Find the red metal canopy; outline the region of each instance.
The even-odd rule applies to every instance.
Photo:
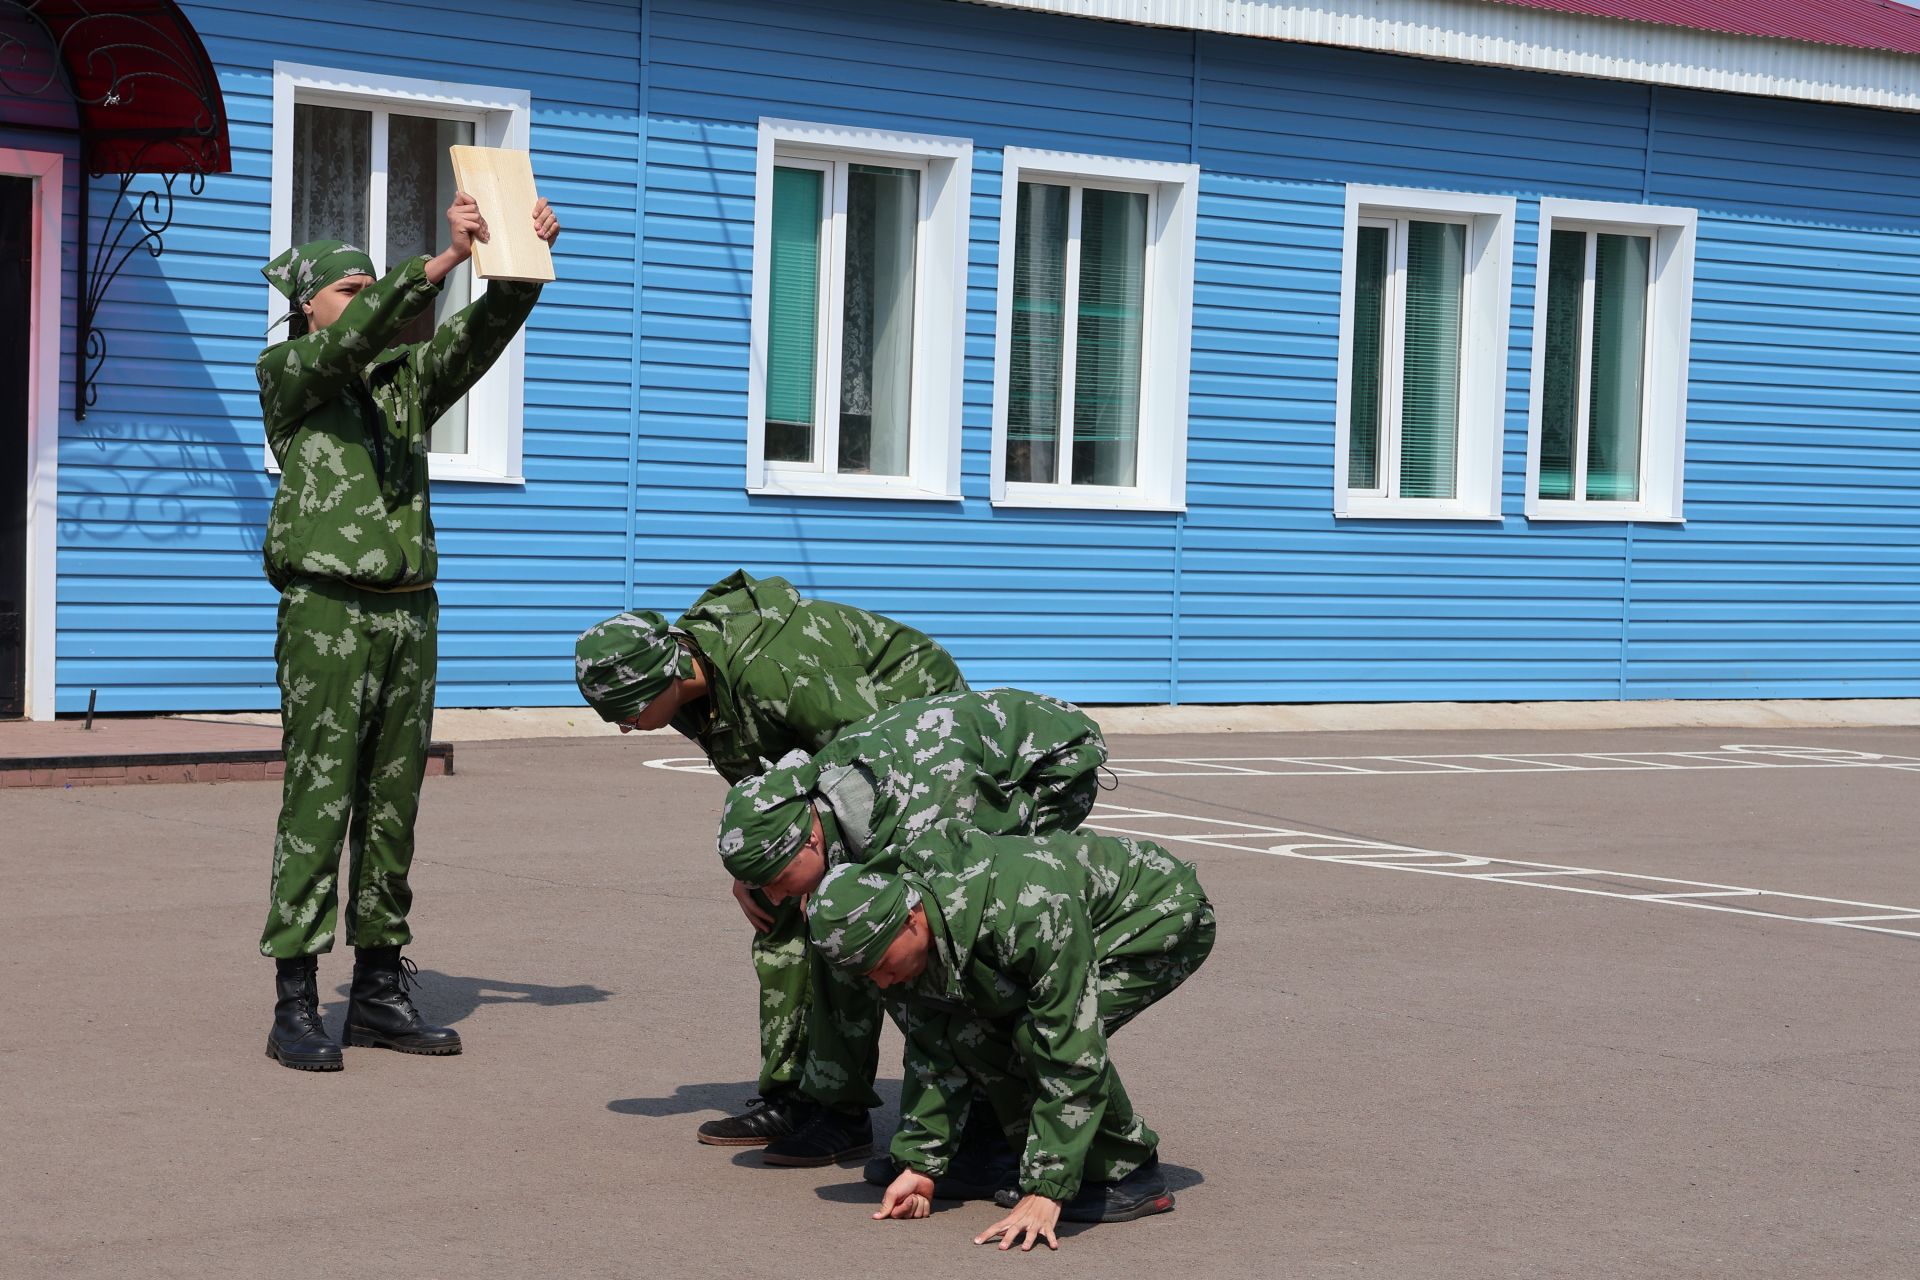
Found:
[[[196,32],[174,0],[0,0],[0,16],[39,27],[51,42],[59,74],[72,94],[88,167],[93,173],[216,173],[230,170],[227,117],[214,68]]]
[[[1893,0],[1489,0],[1494,3],[1603,18],[1634,21],[1706,31],[1920,55],[1920,10]]]

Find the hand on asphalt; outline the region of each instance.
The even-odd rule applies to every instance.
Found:
[[[977,1244],[987,1243],[1001,1236],[1000,1251],[1008,1250],[1025,1232],[1025,1241],[1020,1245],[1023,1252],[1030,1251],[1034,1244],[1044,1239],[1050,1249],[1057,1249],[1056,1229],[1061,1209],[1060,1203],[1046,1196],[1030,1194],[1023,1197],[1010,1213],[973,1240]]]
[[[930,1215],[934,1181],[925,1175],[909,1169],[901,1172],[885,1191],[881,1208],[871,1216],[876,1220],[899,1219],[920,1219]]]

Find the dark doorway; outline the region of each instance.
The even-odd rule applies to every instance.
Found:
[[[24,715],[27,554],[28,407],[32,316],[32,254],[33,182],[25,177],[0,177],[0,335],[0,431],[0,719]]]

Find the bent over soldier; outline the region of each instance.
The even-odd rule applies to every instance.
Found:
[[[1121,1221],[1171,1209],[1174,1201],[1158,1171],[1158,1138],[1135,1110],[1108,1057],[1108,1037],[1190,977],[1211,953],[1215,916],[1193,868],[1150,841],[1075,832],[997,837],[947,821],[914,842],[895,873],[849,865],[831,870],[807,904],[812,942],[829,961],[878,985],[907,1040],[899,1127],[892,1153],[904,1170],[886,1192],[878,1217],[926,1217],[935,1178],[949,1163],[976,1092],[983,1093],[1020,1159],[1019,1192],[998,1197],[1013,1211],[975,1240],[1056,1246],[1057,1221]]]
[[[1041,695],[1005,688],[911,701],[854,724],[810,758],[797,754],[770,771],[736,784],[728,794],[720,827],[719,852],[731,876],[765,894],[776,905],[805,900],[832,865],[885,863],[939,821],[952,819],[992,833],[1039,832],[1076,829],[1091,810],[1107,749],[1097,724],[1080,709]],[[811,976],[806,1044],[798,1091],[818,1109],[805,1127],[766,1148],[767,1164],[821,1166],[869,1148],[881,1019],[877,993],[870,984],[838,971],[809,947],[805,962]],[[941,1195],[952,1198],[986,1197],[1011,1174],[1012,1159],[990,1123],[968,1133],[968,1149],[945,1176]],[[883,1158],[867,1171],[869,1179],[885,1187],[898,1171]]]
[[[756,578],[741,569],[714,584],[673,624],[655,611],[621,613],[586,630],[576,644],[576,680],[583,696],[601,717],[627,731],[673,727],[697,745],[729,785],[762,771],[794,751],[817,752],[850,725],[911,699],[966,691],[967,684],[947,651],[926,634],[892,619],[845,604],[803,597],[784,577]],[[797,903],[774,904],[752,886],[736,880],[732,893],[755,930],[750,953],[759,984],[762,1063],[757,1095],[740,1115],[701,1124],[697,1137],[707,1145],[747,1146],[779,1141],[799,1131],[818,1111],[800,1092],[810,1023],[805,921]]]
[[[286,765],[261,953],[276,960],[278,1002],[266,1052],[289,1068],[340,1070],[342,1046],[327,1037],[318,1011],[317,956],[333,947],[337,905],[356,955],[344,1042],[441,1056],[461,1052],[458,1032],[425,1025],[407,994],[412,966],[399,952],[412,939],[407,925],[414,826],[431,730],[437,654],[436,547],[429,503],[428,432],[437,418],[468,392],[512,340],[540,296],[539,285],[497,282],[422,342],[395,345],[403,329],[432,306],[447,275],[465,262],[487,227],[473,198],[461,192],[447,211],[452,246],[435,257],[413,257],[377,280],[367,255],[338,241],[314,241],[289,250],[262,269],[270,283],[290,300],[291,337],[263,352],[256,365],[266,437],[283,476],[269,515],[263,551],[266,575],[280,593],[275,649]],[[560,227],[543,199],[531,213],[538,235],[551,244]],[[341,905],[338,858],[344,840],[350,852],[345,900]]]

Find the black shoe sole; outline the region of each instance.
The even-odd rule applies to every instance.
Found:
[[[349,1029],[342,1042],[348,1047],[370,1047],[387,1049],[399,1052],[423,1056],[455,1056],[462,1053],[463,1045],[458,1042],[448,1045],[429,1047],[413,1047],[404,1045],[364,1032],[360,1032]]]
[[[867,1142],[836,1153],[816,1156],[799,1156],[779,1154],[765,1154],[762,1161],[769,1166],[799,1168],[811,1168],[824,1167],[848,1159],[868,1156],[872,1150],[872,1142]]]
[[[1173,1211],[1175,1207],[1175,1196],[1169,1191],[1151,1199],[1145,1200],[1124,1210],[1105,1210],[1099,1218],[1091,1220],[1103,1223],[1113,1223],[1130,1221],[1145,1217]],[[1066,1218],[1063,1214],[1063,1220],[1079,1220]]]
[[[303,1060],[283,1054],[269,1038],[265,1055],[290,1069],[314,1072],[327,1072],[343,1070],[344,1062],[338,1058],[324,1058]]]

